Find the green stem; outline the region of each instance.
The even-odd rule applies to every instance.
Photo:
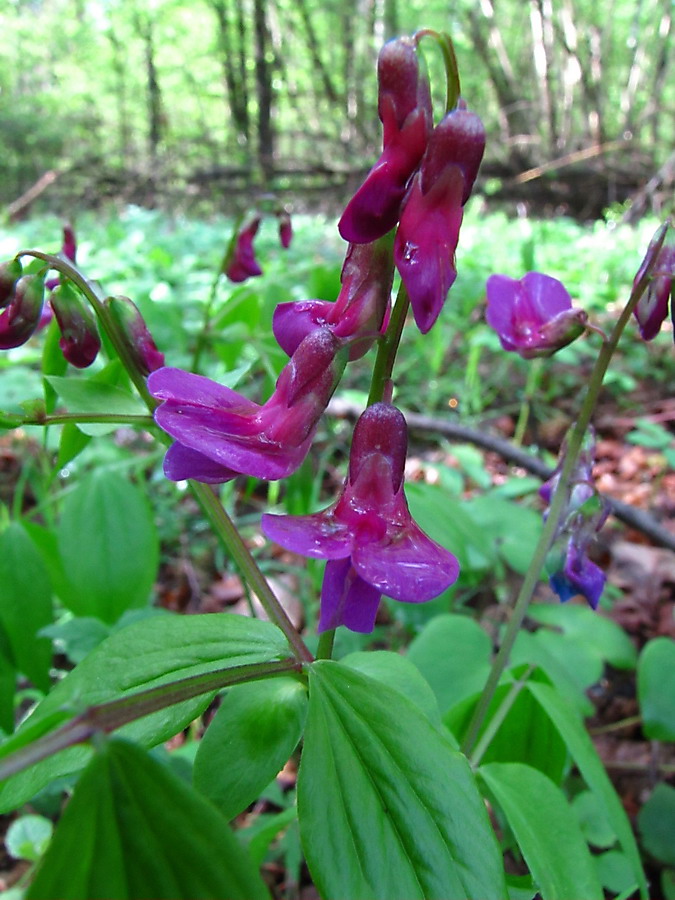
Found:
[[[99,322],[101,328],[110,339],[128,374],[136,388],[148,407],[152,411],[157,404],[148,392],[145,374],[139,370],[127,344],[126,340],[117,323],[110,314],[96,288],[72,263],[59,257],[31,249],[20,251],[16,257],[29,256],[40,259],[49,264],[50,268],[55,269],[75,284],[90,304]]]
[[[590,729],[590,735],[595,736],[610,733],[624,729],[624,728],[642,723],[642,715],[633,715],[597,728]]]
[[[622,333],[650,278],[647,272],[634,289],[608,340],[603,343],[592,373],[577,421],[570,436],[559,482],[552,498],[547,518],[531,562],[524,579],[500,647],[492,665],[485,687],[477,704],[462,744],[462,750],[467,755],[471,754],[503,672],[507,665],[512,648],[525,617],[547,555],[554,539],[569,496],[570,482],[584,437],[594,411],[606,372]]]
[[[495,735],[501,726],[527,681],[535,666],[531,664],[520,678],[514,683],[504,699],[490,720],[485,730],[477,743],[470,760],[472,768],[477,767]]]
[[[251,664],[221,669],[193,676],[93,706],[46,735],[0,761],[0,780],[7,778],[66,748],[88,740],[98,733],[109,733],[131,722],[167,707],[222,688],[268,677],[273,677],[301,671],[301,665],[296,659]]]
[[[409,298],[403,285],[401,284],[392,312],[390,321],[385,335],[378,345],[378,351],[372,377],[370,391],[367,402],[368,406],[380,401],[384,398],[392,373],[409,305]]]
[[[217,497],[208,485],[198,482],[190,482],[193,493],[198,500],[214,529],[225,545],[249,585],[260,601],[270,620],[283,631],[298,661],[313,662],[312,655],[276,597],[245,544],[234,524]]]
[[[515,430],[513,442],[517,446],[521,446],[529,419],[532,398],[536,392],[538,385],[543,359],[535,359],[532,364],[529,370],[525,389],[523,401],[520,408],[518,419]]]
[[[16,427],[27,425],[47,426],[55,424],[81,423],[102,424],[125,424],[149,429],[153,428],[155,424],[152,416],[93,413],[62,413],[58,414],[27,416],[19,414],[1,414],[0,420],[4,422],[11,419],[16,422]]]
[[[317,659],[331,659],[333,650],[335,635],[335,629],[331,629],[323,632],[319,637],[319,641],[316,656]]]

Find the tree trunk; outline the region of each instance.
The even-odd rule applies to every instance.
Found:
[[[258,109],[257,123],[258,137],[258,160],[264,181],[267,182],[273,173],[274,157],[274,136],[272,124],[272,115],[273,95],[270,65],[268,61],[269,36],[266,18],[266,0],[254,0],[255,65],[256,77],[256,86]]]

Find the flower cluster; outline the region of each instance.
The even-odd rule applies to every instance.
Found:
[[[357,244],[369,243],[383,236],[397,225],[394,249],[394,260],[408,294],[417,326],[423,334],[435,323],[456,276],[455,255],[465,204],[471,192],[485,148],[485,133],[480,117],[467,110],[462,100],[434,128],[428,80],[420,69],[415,38],[398,38],[387,43],[381,51],[378,62],[379,97],[378,110],[383,126],[383,152],[361,187],[348,204],[339,222],[340,233],[345,240]]]

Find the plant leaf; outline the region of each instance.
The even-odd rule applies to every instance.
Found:
[[[60,897],[64,900],[94,900],[98,898],[158,898],[162,900],[229,898],[233,900],[261,900],[270,896],[246,852],[228,828],[227,823],[211,805],[173,773],[132,744],[114,739],[106,744],[90,763],[77,785],[26,898]]]
[[[199,743],[193,770],[194,784],[221,812],[228,819],[232,819],[246,808],[276,776],[290,757],[301,738],[306,714],[307,694],[305,685],[293,678],[273,678],[232,687],[227,692],[216,715]]]
[[[489,763],[479,768],[479,774],[503,811],[544,900],[569,900],[576,897],[586,900],[602,900],[603,894],[588,847],[581,833],[577,819],[559,788],[538,770],[521,763]]]
[[[675,693],[675,640],[667,637],[658,637],[648,642],[641,652],[638,662],[637,681],[639,703],[643,721],[643,729],[648,737],[655,740],[675,741],[675,711],[673,700]]]
[[[381,897],[438,898],[453,900],[502,898],[506,893],[500,853],[466,759],[453,749],[448,739],[405,697],[385,685],[335,662],[321,661],[310,667],[310,701],[303,756],[298,781],[298,804],[300,828],[307,861],[321,896],[356,899]]]

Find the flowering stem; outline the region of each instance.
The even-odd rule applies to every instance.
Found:
[[[0,780],[7,778],[66,748],[88,740],[98,733],[109,733],[130,722],[167,707],[222,688],[263,678],[283,675],[302,671],[299,661],[292,659],[262,663],[257,663],[226,668],[197,675],[148,689],[107,702],[92,706],[54,730],[0,761]]]
[[[571,432],[559,482],[552,498],[547,518],[531,562],[524,579],[500,647],[494,661],[484,689],[477,704],[462,743],[462,751],[468,755],[474,748],[502,674],[508,663],[510,653],[523,622],[547,555],[555,537],[564,508],[568,499],[570,481],[584,437],[594,411],[605,374],[623,331],[649,280],[649,272],[633,288],[631,295],[608,339],[604,341],[592,372],[577,421]]]
[[[331,629],[323,632],[319,637],[318,646],[316,656],[317,659],[331,659],[335,637],[335,629]]]
[[[383,400],[388,385],[390,381],[397,352],[409,305],[409,300],[407,292],[403,285],[401,284],[394,306],[386,333],[378,345],[378,351],[373,372],[370,391],[367,402],[368,406]]]
[[[14,427],[29,425],[46,426],[56,424],[78,423],[131,425],[149,429],[154,428],[154,421],[152,416],[128,414],[82,413],[69,413],[24,415],[11,413],[1,413],[0,420],[4,424],[11,421]]]
[[[37,250],[24,250],[17,253],[17,258],[24,256],[29,256],[40,259],[49,264],[49,267],[56,270],[75,284],[90,304],[99,322],[101,328],[110,339],[128,374],[149,409],[153,410],[156,404],[147,389],[145,374],[140,371],[115,320],[110,314],[94,286],[72,263],[57,256],[47,254]]]
[[[297,660],[312,663],[313,657],[266,580],[245,544],[232,520],[211,488],[207,485],[199,482],[191,481],[191,488],[214,529],[222,541],[249,585],[258,598],[269,618],[285,635]]]

